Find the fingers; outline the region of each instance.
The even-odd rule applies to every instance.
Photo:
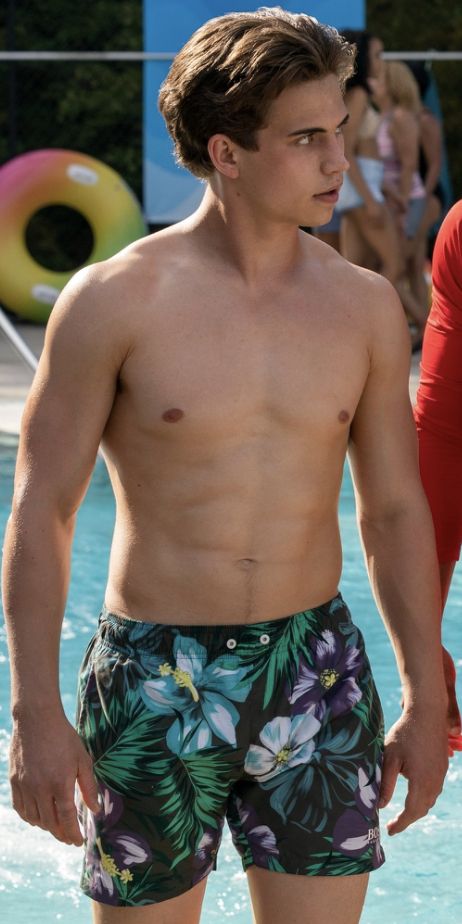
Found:
[[[78,774],[77,779],[83,799],[90,811],[96,814],[102,809],[99,801],[99,791],[93,770],[93,764],[89,755],[85,753],[79,763]]]
[[[449,737],[456,737],[462,734],[461,719],[460,712],[457,701],[455,685],[456,683],[456,670],[453,659],[449,652],[443,646],[443,662],[448,698],[448,721]]]
[[[458,706],[454,687],[448,689],[448,697],[449,701],[448,708],[448,717],[449,735],[456,738],[461,735],[461,718]]]
[[[384,808],[389,802],[393,795],[401,765],[386,749],[385,751],[382,769],[382,776],[379,801],[379,809]]]
[[[430,791],[422,789],[410,783],[403,810],[394,819],[387,823],[387,827],[388,833],[392,836],[401,832],[420,818],[424,817],[435,803],[436,799]]]
[[[76,806],[74,801],[73,794],[68,793],[54,799],[54,813],[57,821],[58,829],[62,836],[58,838],[76,846],[81,846],[84,841],[78,822]]]
[[[26,788],[12,782],[12,803],[15,810],[22,819],[29,824],[50,832],[56,839],[65,843],[79,846],[83,845],[83,838],[78,824],[77,813],[73,795],[73,786],[68,791],[60,784],[55,785],[52,789],[46,792],[37,788],[34,794]]]
[[[462,751],[462,735],[460,734],[458,735],[449,735],[448,740],[448,746],[449,756],[454,756],[454,751]]]
[[[12,802],[13,808],[22,819],[32,826],[41,826],[40,819],[40,813],[35,798],[24,794],[19,784],[12,780],[11,782]]]

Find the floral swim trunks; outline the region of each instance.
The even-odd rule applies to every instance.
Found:
[[[230,626],[178,625],[139,622],[102,611],[97,631],[86,652],[79,679],[78,731],[93,759],[100,790],[101,812],[92,815],[77,794],[80,824],[86,841],[82,890],[96,901],[124,907],[160,902],[185,892],[214,870],[225,817],[245,870],[253,864],[271,871],[311,876],[348,875],[368,872],[383,864],[377,808],[383,748],[383,716],[361,633],[353,622],[341,595],[319,607],[272,621]]]

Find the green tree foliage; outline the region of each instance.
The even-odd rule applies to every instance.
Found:
[[[421,0],[417,3],[400,0],[366,0],[368,29],[383,39],[386,50],[401,51],[419,51],[423,50],[462,51],[462,3],[458,0]],[[444,122],[444,131],[455,198],[462,197],[462,161],[460,155],[462,129],[460,105],[460,87],[462,76],[462,61],[454,62],[434,62],[432,68],[438,87]]]
[[[118,170],[137,194],[141,197],[142,153],[142,65],[135,63],[80,63],[31,62],[13,65],[0,64],[0,164],[13,154],[44,147],[68,147],[93,155]],[[0,4],[0,47],[11,47],[11,37],[17,50],[142,50],[142,0],[80,0],[76,3],[65,0],[3,0]],[[458,0],[421,0],[417,3],[405,3],[401,0],[366,0],[368,28],[383,38],[386,48],[393,50],[462,49],[462,3]],[[452,180],[456,197],[462,196],[462,161],[459,156],[461,136],[459,92],[462,63],[438,63],[433,64],[441,99]],[[16,96],[17,136],[15,153],[11,147],[12,95]],[[14,28],[8,31],[8,10],[14,10]]]
[[[12,117],[10,98],[12,79],[16,85],[17,141],[15,153],[46,147],[63,147],[81,151],[96,157],[118,170],[137,194],[141,195],[142,131],[142,65],[138,63],[32,62],[12,65],[1,64],[0,71],[1,94],[0,101],[0,163],[12,155],[8,122]],[[31,0],[27,2],[4,0],[1,5],[0,40],[2,47],[11,46],[12,35],[17,50],[89,51],[142,50],[142,0],[80,0],[79,4],[65,0]],[[8,8],[14,11],[14,28],[8,31]]]

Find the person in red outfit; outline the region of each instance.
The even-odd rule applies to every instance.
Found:
[[[418,434],[421,477],[433,515],[439,563],[443,612],[455,566],[459,558],[462,541],[462,199],[452,207],[441,226],[434,249],[432,268],[432,304],[424,337],[420,377],[415,414]],[[461,720],[455,692],[455,667],[451,655],[444,649],[445,672],[449,695],[449,737],[453,749],[462,749]]]

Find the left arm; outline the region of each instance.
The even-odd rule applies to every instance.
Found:
[[[393,139],[401,166],[399,186],[399,193],[406,204],[411,192],[413,174],[417,170],[419,143],[419,130],[416,118],[410,112],[397,108],[394,113],[390,128],[390,133]]]
[[[403,310],[395,291],[385,280],[376,277],[370,284],[370,372],[352,426],[349,452],[355,488],[358,518],[371,585],[394,649],[403,686],[403,714],[387,735],[382,786],[383,805],[391,799],[399,772],[409,779],[409,789],[404,810],[389,826],[390,833],[397,833],[428,811],[441,790],[447,766],[446,716],[447,698],[443,669],[440,627],[441,600],[432,521],[419,476],[416,437],[408,391],[409,369],[409,338]]]

